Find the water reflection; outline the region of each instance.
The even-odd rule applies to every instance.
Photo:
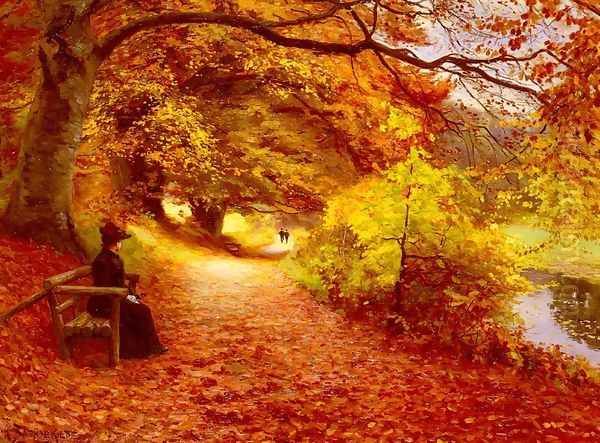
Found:
[[[600,364],[600,285],[595,285],[583,279],[539,273],[528,273],[527,277],[535,283],[549,285],[543,289],[520,297],[515,307],[516,312],[523,318],[526,331],[526,337],[532,341],[546,345],[560,345],[564,352],[573,355],[585,357],[592,362]]]
[[[600,349],[600,285],[595,285],[583,279],[560,276],[558,280],[558,285],[550,288],[553,294],[553,298],[550,307],[554,318],[569,335],[578,341],[583,341],[593,349]]]

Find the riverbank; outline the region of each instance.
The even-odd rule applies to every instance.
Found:
[[[524,294],[516,299],[513,310],[522,319],[525,332],[525,338],[535,343],[545,346],[559,345],[565,353],[578,358],[585,358],[593,365],[600,368],[600,243],[582,240],[571,244],[546,246],[524,258],[537,270],[529,273],[527,277],[535,284],[544,286],[529,294]],[[527,247],[534,248],[549,241],[550,235],[545,231],[522,225],[512,225],[505,228],[508,235]]]
[[[583,299],[579,300],[570,294],[562,294],[555,288],[550,287],[541,289],[532,293],[523,295],[517,298],[514,305],[514,312],[518,314],[523,323],[526,339],[546,347],[556,345],[560,346],[562,351],[574,357],[587,359],[591,364],[600,369],[600,353],[599,338],[600,318],[596,318],[598,313],[594,306]],[[600,300],[596,299],[596,303]]]

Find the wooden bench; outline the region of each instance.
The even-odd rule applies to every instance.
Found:
[[[235,256],[240,256],[241,250],[241,245],[235,242],[229,241],[224,243],[224,248],[230,253]]]
[[[127,296],[129,292],[128,288],[117,287],[70,286],[66,284],[91,274],[91,266],[83,266],[49,278],[44,281],[44,289],[47,293],[47,297],[54,329],[61,357],[67,361],[71,357],[68,342],[73,338],[78,336],[89,337],[104,337],[110,340],[109,364],[113,367],[117,365],[119,361],[120,333],[119,329],[120,315],[120,301]],[[112,298],[111,314],[109,319],[92,317],[85,309],[87,302],[87,297],[97,295],[108,296]],[[73,311],[73,318],[68,321],[64,321],[64,313],[69,310]],[[135,284],[138,277],[134,274],[128,274],[128,278]]]

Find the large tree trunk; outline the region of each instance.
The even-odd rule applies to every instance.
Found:
[[[194,200],[190,202],[192,214],[201,227],[215,237],[220,237],[223,226],[224,219],[227,208],[227,204],[208,204],[199,200]]]
[[[154,217],[158,221],[162,221],[166,220],[166,214],[162,205],[162,197],[163,193],[161,188],[143,197],[143,203],[145,211]]]
[[[140,198],[142,204],[143,210],[151,215],[157,220],[162,221],[166,219],[166,215],[162,203],[166,181],[166,178],[160,166],[155,164],[149,164],[142,156],[136,155],[132,160],[128,160],[129,173],[130,181],[127,186],[135,184],[140,185],[143,193]]]
[[[157,167],[148,165],[144,159],[140,156],[136,156],[132,159],[122,158],[115,158],[111,160],[111,169],[113,186],[119,191],[141,203],[143,211],[152,215],[156,219],[161,221],[166,219],[166,214],[162,205],[166,180],[164,173]]]
[[[72,197],[72,181],[75,152],[80,142],[83,124],[96,72],[99,62],[93,51],[94,43],[87,25],[73,18],[78,12],[70,6],[61,5],[49,21],[47,40],[40,45],[39,54],[42,71],[41,84],[30,111],[21,148],[16,187],[3,221],[11,231],[43,241],[48,241],[64,249],[78,250],[71,215]]]

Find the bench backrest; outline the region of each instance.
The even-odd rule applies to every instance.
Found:
[[[48,301],[52,318],[57,334],[61,333],[65,323],[63,317],[64,312],[70,308],[74,308],[75,315],[78,311],[79,305],[79,296],[71,296],[67,298],[61,298],[61,292],[57,291],[57,287],[91,274],[91,266],[87,265],[50,277],[44,281],[44,288],[50,291],[48,295]]]

